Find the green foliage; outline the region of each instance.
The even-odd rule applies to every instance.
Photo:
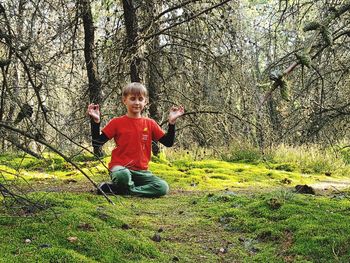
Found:
[[[224,152],[222,155],[222,159],[226,161],[234,162],[238,162],[256,163],[262,160],[262,155],[261,151],[257,148],[253,146],[249,145],[244,145],[238,146],[240,145],[235,145],[230,147],[228,152]]]
[[[281,96],[285,101],[289,101],[289,86],[287,81],[283,79],[282,79],[280,87],[280,92]]]
[[[82,162],[95,161],[97,160],[96,156],[95,156],[91,154],[81,154],[74,156],[72,159],[73,162]]]
[[[347,170],[346,163],[341,159],[337,157],[336,152],[325,149],[321,149],[315,145],[308,145],[296,147],[288,146],[284,145],[280,145],[273,150],[273,160],[277,163],[277,167],[282,165],[282,168],[286,168],[288,170],[298,170],[305,173],[320,173],[333,172],[341,174]]]
[[[44,169],[49,171],[66,170],[71,170],[71,165],[67,164],[65,160],[59,156],[55,154],[49,154],[45,155],[45,159],[41,159],[39,160],[31,156],[27,155],[8,154],[1,156],[1,164],[5,165],[16,170],[23,169],[33,171],[42,170]]]
[[[311,31],[318,29],[321,25],[317,22],[313,21],[314,22],[311,22],[305,25],[305,27],[303,29],[304,32]]]
[[[270,80],[277,81],[281,79],[282,79],[283,75],[284,74],[280,71],[277,70],[273,71],[272,71],[269,76]]]
[[[169,161],[168,161],[166,156],[164,152],[160,152],[157,156],[153,155],[152,154],[151,161],[153,162],[161,164],[169,164]]]
[[[288,163],[281,163],[283,164],[278,164],[274,166],[275,169],[280,170],[286,171],[289,172],[293,172],[295,169],[296,168],[294,164]]]
[[[328,27],[322,27],[321,32],[321,34],[325,43],[328,45],[332,45],[333,43],[333,38],[332,33]]]
[[[348,2],[346,3],[340,7],[338,11],[337,10],[337,15],[340,15],[350,10],[350,3]]]
[[[312,62],[311,58],[309,54],[305,52],[300,52],[295,54],[300,64],[309,68],[311,67]]]
[[[340,151],[341,156],[344,162],[348,165],[350,164],[350,147],[346,147],[348,148],[345,148],[341,150]]]
[[[0,59],[0,68],[2,68],[8,66],[11,62],[11,60],[7,59]]]

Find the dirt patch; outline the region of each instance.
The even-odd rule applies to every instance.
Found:
[[[344,180],[322,180],[318,182],[309,185],[318,192],[325,192],[337,190],[343,190],[347,188],[350,188],[350,179]]]

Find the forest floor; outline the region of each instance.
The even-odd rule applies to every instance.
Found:
[[[286,164],[270,163],[237,163],[214,160],[191,160],[187,158],[170,161],[160,158],[153,158],[150,169],[170,183],[171,193],[161,198],[143,198],[128,196],[108,196],[116,205],[111,205],[104,197],[96,194],[92,184],[75,169],[56,156],[48,158],[49,162],[26,157],[4,156],[0,157],[0,183],[26,199],[7,196],[1,198],[3,205],[0,209],[0,262],[199,262],[350,262],[350,178],[347,170],[327,174],[303,173]],[[75,161],[95,182],[108,181],[108,173],[103,164],[96,161],[83,159]],[[296,185],[307,185],[313,188],[315,194],[300,194],[295,189]]]

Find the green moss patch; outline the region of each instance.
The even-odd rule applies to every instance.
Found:
[[[205,262],[349,262],[350,258],[350,213],[349,193],[339,191],[323,196],[301,195],[292,191],[296,184],[320,184],[324,182],[337,183],[348,179],[335,172],[331,174],[302,173],[298,167],[286,162],[276,163],[230,162],[219,160],[194,160],[188,156],[183,159],[167,160],[164,155],[151,160],[150,171],[169,182],[171,190],[168,196],[157,199],[111,196],[116,205],[111,205],[102,197],[90,192],[93,187],[81,173],[55,157],[50,161],[36,160],[30,157],[0,156],[0,183],[15,191],[25,189],[25,196],[36,203],[45,205],[46,209],[28,209],[25,204],[13,203],[11,208],[11,199],[0,196],[0,237],[0,262]],[[97,182],[110,180],[105,165],[109,157],[104,158],[102,163],[90,157],[78,156],[74,162]],[[24,188],[32,184],[33,189]]]

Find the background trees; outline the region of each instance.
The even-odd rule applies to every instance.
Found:
[[[292,1],[202,1],[198,0],[180,1],[87,1],[52,0],[38,1],[6,0],[0,7],[0,59],[1,77],[0,126],[2,151],[6,151],[13,147],[19,148],[39,157],[45,148],[32,139],[9,130],[8,126],[16,128],[71,154],[77,154],[89,145],[90,131],[84,108],[90,101],[102,104],[104,123],[113,116],[123,114],[123,106],[119,103],[121,86],[130,81],[144,81],[150,90],[150,102],[148,113],[160,123],[166,122],[168,108],[174,104],[183,104],[188,112],[179,125],[178,145],[185,147],[202,146],[218,146],[245,141],[261,147],[281,143],[301,143],[312,142],[326,144],[347,140],[349,135],[350,92],[349,79],[349,13],[350,3],[346,1]]]

